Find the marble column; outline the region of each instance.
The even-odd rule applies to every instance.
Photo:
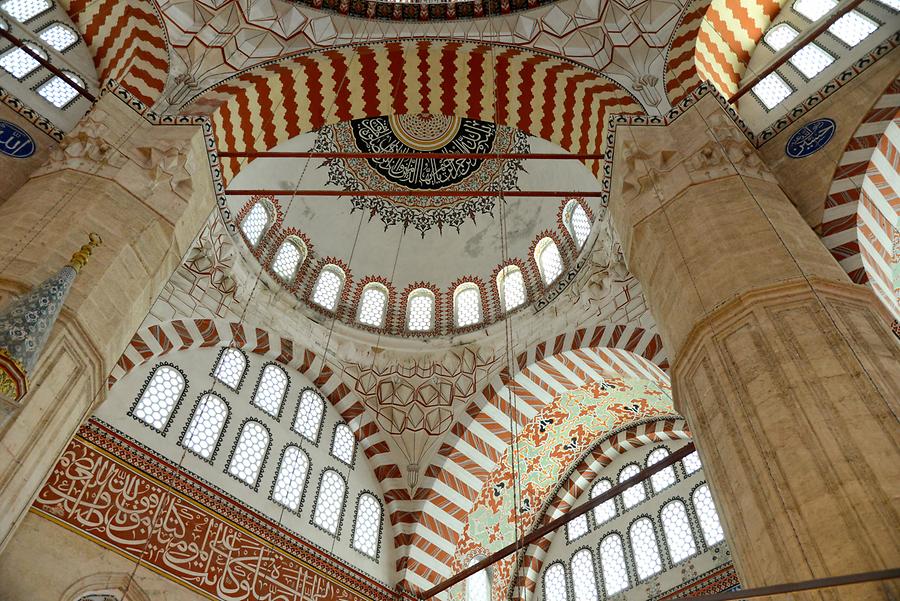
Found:
[[[788,199],[753,148],[711,95],[707,95],[668,126],[618,127],[610,209],[630,268],[640,281],[671,358],[675,406],[691,425],[744,588],[897,567],[900,563],[900,345],[888,328],[886,316],[869,287],[853,285]],[[900,599],[898,583],[883,583],[795,595],[795,599]]]
[[[0,546],[6,545],[50,469],[82,421],[105,396],[107,376],[214,206],[214,196],[201,127],[152,125],[113,94],[103,96],[83,121],[50,154],[48,160],[0,208],[0,298],[1,303],[32,288],[58,269],[85,240],[88,232],[99,232],[104,242],[73,286],[31,380],[28,394],[17,403],[3,402],[0,410]]]

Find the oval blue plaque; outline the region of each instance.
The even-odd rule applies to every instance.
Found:
[[[34,140],[28,133],[13,123],[4,120],[0,120],[0,153],[15,158],[28,158],[34,154],[36,147]]]
[[[827,118],[823,118],[811,122],[799,129],[791,136],[786,145],[785,152],[789,157],[797,159],[806,157],[816,152],[826,145],[832,138],[836,129],[836,123],[831,119]]]

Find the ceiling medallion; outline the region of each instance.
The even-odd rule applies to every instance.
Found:
[[[508,160],[393,158],[359,159],[338,158],[325,161],[329,171],[328,183],[344,190],[388,190],[398,194],[390,197],[355,197],[351,199],[352,210],[367,210],[372,218],[377,214],[386,228],[393,225],[412,226],[422,234],[436,226],[441,233],[445,225],[457,229],[468,220],[475,221],[478,214],[492,214],[497,198],[492,192],[504,189],[518,189],[518,173],[523,170],[522,159]],[[452,116],[416,114],[361,119],[324,127],[319,132],[314,149],[321,152],[356,152],[401,154],[431,152],[438,154],[493,153],[529,153],[528,137],[520,131],[486,122]],[[413,190],[443,190],[487,191],[486,196],[468,197],[414,196],[403,194]]]

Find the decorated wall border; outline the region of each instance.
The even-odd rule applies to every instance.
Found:
[[[250,397],[250,405],[261,412],[267,417],[273,419],[279,423],[284,413],[284,412],[291,386],[291,377],[283,365],[275,361],[269,360],[264,363],[260,368],[256,383]],[[281,371],[286,378],[286,383],[277,415],[273,415],[269,413],[255,402],[262,380],[265,371],[269,366],[273,366],[277,369]]]
[[[276,470],[268,494],[268,499],[286,511],[300,517],[304,505],[309,487],[311,476],[313,472],[313,464],[309,455],[298,442],[288,441],[282,448],[277,464]],[[306,457],[307,463],[307,469],[301,487],[301,492],[297,508],[292,509],[283,503],[274,499],[275,488],[283,467],[284,457],[289,448],[295,448]]]
[[[143,425],[165,437],[185,397],[189,387],[189,381],[184,371],[176,365],[167,361],[161,361],[154,366],[150,371],[127,413],[127,415],[131,417]],[[180,374],[183,382],[182,388],[178,397],[173,404],[172,408],[162,429],[158,429],[139,418],[133,413],[144,393],[152,381],[156,373],[161,367],[168,367],[173,369]]]
[[[186,422],[179,437],[178,445],[201,460],[209,464],[214,464],[216,457],[226,433],[228,425],[232,416],[232,407],[224,397],[212,389],[208,389],[200,393],[194,406],[189,419]],[[221,427],[211,454],[208,458],[204,457],[191,448],[185,445],[185,438],[197,411],[199,410],[200,404],[207,395],[212,395],[218,398],[225,404],[226,410],[226,416]]]
[[[247,417],[242,421],[234,439],[228,459],[225,463],[224,473],[241,484],[249,488],[255,492],[259,492],[260,483],[263,478],[264,471],[273,443],[273,438],[271,429],[261,420],[255,417]],[[255,483],[252,485],[243,480],[231,472],[231,465],[243,434],[245,427],[251,422],[259,424],[266,432],[268,439],[260,464]]]
[[[4,89],[0,87],[0,100],[9,108],[33,125],[34,127],[48,136],[55,142],[61,142],[65,136],[65,133],[54,125],[50,120],[14,96]]]
[[[368,489],[363,489],[357,494],[353,521],[350,539],[350,547],[359,554],[376,563],[380,563],[382,550],[384,525],[385,525],[385,507],[383,502],[376,493]],[[379,507],[379,519],[377,531],[376,550],[375,558],[356,548],[354,544],[354,540],[358,525],[359,511],[359,505],[361,500],[364,495],[368,495],[374,498]]]

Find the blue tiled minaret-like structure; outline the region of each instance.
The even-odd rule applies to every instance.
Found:
[[[29,378],[43,350],[45,344],[78,273],[86,263],[94,248],[102,243],[100,236],[93,233],[89,237],[89,243],[83,246],[73,255],[72,259],[55,274],[27,293],[11,301],[0,313],[0,398],[13,403],[17,402],[27,393]]]

